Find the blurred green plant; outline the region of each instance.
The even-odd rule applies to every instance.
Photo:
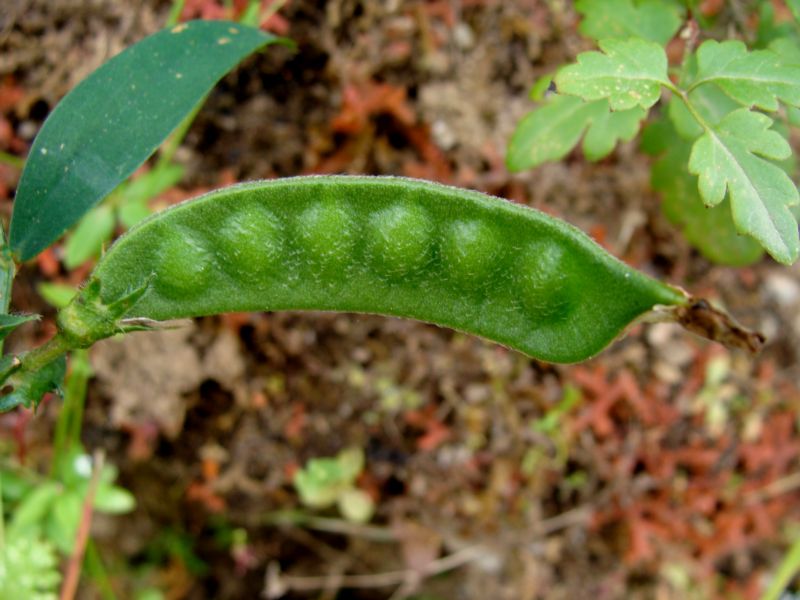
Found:
[[[50,474],[46,476],[5,456],[0,459],[0,506],[9,508],[7,513],[0,511],[0,522],[8,515],[8,524],[0,541],[3,563],[0,567],[0,600],[24,598],[57,598],[55,591],[61,578],[58,570],[59,554],[69,557],[73,552],[92,475],[92,459],[84,450],[80,440],[88,380],[92,373],[86,350],[79,350],[71,353],[70,368],[63,386],[64,400],[56,422]],[[93,510],[108,514],[121,514],[129,512],[135,507],[135,500],[130,492],[114,484],[118,472],[112,465],[104,464],[94,491]],[[108,591],[107,577],[100,557],[90,540],[87,558],[87,573],[95,579],[99,589]],[[112,598],[113,593],[103,595]]]
[[[7,600],[27,598],[34,600],[55,600],[61,578],[58,568],[58,559],[53,545],[39,536],[24,535],[12,530],[6,531],[3,496],[3,476],[0,472],[0,600]]]
[[[354,485],[364,468],[364,454],[360,448],[349,448],[342,451],[334,457],[316,458],[309,460],[305,467],[296,472],[293,483],[302,503],[309,508],[322,509],[337,505],[339,511],[346,520],[358,523],[368,522],[373,516],[375,507],[371,496]]]

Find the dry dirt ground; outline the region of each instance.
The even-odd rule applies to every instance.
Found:
[[[91,351],[95,376],[89,388],[83,438],[87,448],[103,447],[139,506],[130,516],[95,519],[94,532],[118,598],[132,598],[146,586],[161,588],[166,598],[309,598],[482,600],[754,597],[787,546],[786,527],[800,515],[797,492],[800,318],[800,271],[766,261],[746,269],[717,268],[701,258],[665,220],[649,184],[649,163],[633,142],[596,165],[575,154],[562,162],[512,177],[503,166],[504,149],[517,121],[532,107],[526,92],[533,81],[586,48],[569,1],[290,0],[269,25],[297,42],[296,54],[279,47],[248,59],[213,91],[177,155],[188,174],[179,187],[154,201],[156,207],[232,181],[320,172],[399,174],[435,179],[504,196],[570,220],[637,268],[713,299],[770,339],[757,359],[707,343],[667,325],[641,325],[599,357],[579,366],[550,366],[474,338],[414,322],[347,314],[246,314],[204,319],[175,330],[104,342]],[[0,102],[5,150],[21,156],[49,110],[75,83],[117,51],[161,27],[171,6],[163,1],[5,0],[0,10],[0,79]],[[364,449],[367,465],[358,484],[376,500],[377,514],[368,527],[348,523],[334,510],[320,513],[303,509],[291,484],[292,474],[308,460],[354,446]],[[58,264],[59,252],[22,270],[14,301],[17,309],[53,314],[33,290],[41,279],[77,281],[89,267],[70,273]],[[24,427],[30,460],[46,462],[58,400],[52,400]],[[12,191],[18,173],[4,166],[2,185]],[[30,343],[51,331],[46,323],[19,343]],[[216,3],[187,2],[195,17]],[[82,598],[101,597],[94,585],[84,585]],[[23,417],[5,417],[7,431]]]

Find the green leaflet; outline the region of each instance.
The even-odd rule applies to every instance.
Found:
[[[46,393],[59,390],[64,378],[66,370],[66,360],[64,356],[60,356],[40,369],[30,372],[23,373],[21,369],[12,374],[8,380],[14,390],[0,399],[0,412],[9,410],[19,405],[31,408],[36,408]],[[10,355],[3,359],[13,359]],[[19,357],[24,360],[25,354]],[[5,368],[0,370],[5,373]]]
[[[277,37],[236,23],[223,21],[193,21],[156,33],[120,53],[91,74],[65,97],[47,119],[33,145],[18,187],[10,231],[10,247],[21,260],[32,258],[79,220],[84,213],[108,194],[146,160],[219,79],[244,57],[263,46],[280,41]]]
[[[18,315],[0,314],[0,342],[4,341],[9,334],[22,324],[26,322],[39,319],[40,315]]]
[[[800,65],[786,64],[779,54],[770,50],[760,50],[749,52],[744,44],[737,40],[731,40],[720,43],[709,39],[701,45],[697,52],[698,68],[697,77],[692,83],[691,89],[706,83],[713,82],[732,98],[741,104],[747,106],[756,106],[765,110],[773,111],[778,110],[778,100],[794,106],[800,105]]]
[[[579,96],[586,100],[597,100],[608,98],[611,110],[631,109],[637,106],[648,109],[659,100],[662,85],[671,85],[667,76],[667,59],[663,48],[659,44],[634,38],[626,40],[614,39],[602,40],[598,43],[603,53],[594,51],[582,53],[577,57],[577,64],[569,65],[558,71],[555,80],[559,93]]]
[[[671,39],[681,25],[685,10],[679,3],[673,0],[643,0],[636,2],[632,0],[578,0],[575,4],[575,9],[584,17],[579,28],[582,34],[597,40],[604,38],[619,37],[619,38],[638,37],[663,45]]]
[[[687,166],[692,145],[680,137],[668,121],[661,121],[667,127],[660,127],[656,133],[659,145],[653,149],[655,154],[664,153],[652,166],[651,185],[662,195],[662,210],[670,221],[681,229],[687,240],[712,262],[734,266],[746,266],[759,260],[763,254],[762,246],[752,238],[737,232],[726,200],[716,207],[711,208],[704,206],[698,190],[696,177],[689,173]]]
[[[629,141],[638,133],[640,123],[645,115],[645,110],[638,107],[627,110],[611,112],[606,99],[587,102],[572,96],[555,95],[549,98],[544,104],[527,115],[519,124],[510,142],[507,157],[508,168],[512,171],[519,171],[562,158],[573,149],[583,134],[583,150],[588,160],[598,160],[609,154],[620,140]]]
[[[699,189],[705,203],[710,206],[719,204],[729,194],[734,221],[739,231],[756,238],[779,263],[790,264],[796,260],[800,246],[796,221],[788,207],[800,201],[797,189],[785,172],[764,158],[779,160],[789,157],[791,150],[787,141],[776,132],[771,130],[772,120],[765,115],[744,109],[738,109],[728,115],[717,125],[702,135],[693,145],[689,163],[690,172],[699,176]]]

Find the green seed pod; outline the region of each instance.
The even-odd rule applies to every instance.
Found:
[[[373,313],[418,319],[482,336],[537,358],[554,362],[577,362],[598,353],[634,319],[660,305],[686,306],[689,301],[683,292],[652,279],[616,260],[579,230],[546,214],[479,193],[422,181],[388,177],[311,176],[250,183],[223,189],[163,211],[129,230],[102,257],[93,274],[103,303],[124,307],[126,317],[162,320],[237,311],[310,309]],[[118,301],[135,290],[143,290],[132,307]]]

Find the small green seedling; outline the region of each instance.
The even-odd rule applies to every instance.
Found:
[[[344,449],[336,457],[326,458],[316,458],[309,460],[305,467],[296,472],[293,483],[303,505],[315,509],[325,509],[337,504],[339,511],[344,518],[352,522],[363,523],[370,520],[374,512],[374,503],[370,495],[354,486],[364,467],[364,454],[359,448]]]
[[[788,125],[797,123],[800,104],[800,28],[797,21],[773,27],[772,2],[759,2],[761,28],[753,51],[737,40],[688,42],[681,64],[673,69],[668,65],[666,45],[679,30],[686,16],[686,3],[675,0],[617,0],[605,2],[579,0],[575,7],[583,16],[581,31],[598,42],[600,50],[580,54],[575,62],[535,85],[531,95],[541,104],[520,122],[508,148],[507,165],[516,172],[563,158],[581,139],[585,157],[594,161],[609,155],[619,140],[633,140],[651,109],[662,100],[662,112],[647,128],[642,149],[660,157],[653,169],[652,184],[664,197],[664,212],[709,259],[726,264],[747,265],[759,259],[765,249],[775,260],[788,265],[796,261],[800,250],[796,213],[800,196],[790,177],[795,167],[788,139]],[[552,80],[557,93],[544,94]]]
[[[755,350],[762,338],[738,328],[707,304],[622,264],[576,228],[540,212],[475,192],[417,180],[388,177],[317,176],[248,183],[223,189],[174,207],[142,221],[121,238],[102,257],[85,285],[57,317],[58,333],[50,342],[29,352],[6,356],[0,364],[0,382],[6,382],[0,409],[36,405],[45,392],[57,387],[63,375],[65,353],[117,334],[157,327],[162,320],[234,311],[327,310],[373,313],[418,319],[478,335],[542,360],[573,363],[594,356],[637,318],[673,319],[704,335]],[[5,307],[16,260],[29,260],[55,240],[138,167],[205,94],[209,86],[244,55],[278,39],[237,23],[191,22],[159,32],[112,59],[70,93],[47,120],[33,146],[20,183],[12,217],[9,243],[0,255],[5,261]],[[4,315],[6,332],[28,317]],[[655,95],[651,83],[634,86],[636,94]],[[626,107],[632,100],[624,94],[611,108]],[[196,61],[199,52],[209,60]]]

